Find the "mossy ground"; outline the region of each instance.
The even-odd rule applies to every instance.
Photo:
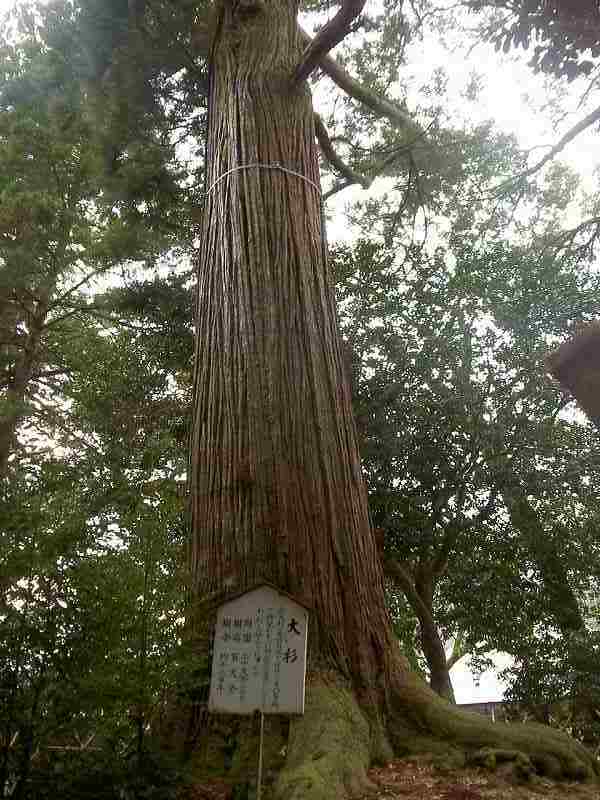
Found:
[[[580,781],[597,780],[600,773],[600,765],[590,752],[580,744],[560,731],[535,723],[492,723],[480,715],[463,711],[434,695],[425,686],[416,684],[404,689],[396,703],[399,712],[390,719],[389,732],[395,752],[400,755],[423,752],[443,753],[445,747],[452,758],[462,752],[467,761],[474,758],[491,769],[497,761],[518,762],[521,769],[549,777]]]

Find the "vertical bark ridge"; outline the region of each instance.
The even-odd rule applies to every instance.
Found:
[[[331,659],[368,686],[384,668],[383,654],[392,647],[392,636],[385,606],[381,571],[370,527],[348,387],[345,379],[334,298],[323,245],[318,166],[311,99],[305,86],[291,89],[291,76],[300,56],[295,5],[287,0],[235,3],[228,0],[221,5],[219,30],[213,51],[208,142],[208,192],[199,260],[195,407],[192,438],[192,581],[199,598],[228,589],[240,591],[260,580],[270,580],[304,600],[315,609],[311,640],[312,655]],[[248,164],[279,165],[304,175],[306,180],[273,168],[234,169]]]

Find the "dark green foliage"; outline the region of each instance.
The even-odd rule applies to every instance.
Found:
[[[3,697],[0,709],[2,784],[23,783],[23,797],[48,796],[40,788],[75,780],[85,781],[85,769],[100,770],[111,765],[114,794],[109,793],[110,781],[105,781],[107,797],[116,795],[126,773],[145,786],[146,779],[126,763],[135,756],[142,763],[170,695],[184,658],[178,644],[184,610],[180,588],[181,533],[179,529],[180,500],[165,493],[160,500],[139,494],[132,485],[106,482],[109,477],[94,458],[80,458],[72,466],[45,462],[40,470],[31,465],[21,486],[12,481],[0,507],[2,574],[11,576],[11,583],[4,587],[0,633],[0,685]],[[75,766],[72,750],[86,742],[93,752],[81,752],[79,766]],[[90,773],[90,789],[96,778]]]
[[[22,797],[28,800],[54,800],[59,797],[69,800],[175,800],[185,779],[181,771],[166,757],[158,751],[146,752],[139,756],[132,756],[96,747],[88,751],[53,751],[49,759],[43,759],[33,767]]]
[[[600,52],[600,11],[596,0],[575,0],[567,3],[560,0],[548,2],[537,0],[524,0],[520,2],[469,0],[468,4],[474,11],[491,10],[498,12],[490,26],[488,35],[498,48],[506,52],[515,46],[533,50],[531,64],[536,70],[572,80],[579,76],[588,76],[595,70]]]
[[[581,264],[505,243],[471,245],[453,232],[451,249],[439,247],[432,256],[414,247],[395,253],[373,241],[361,241],[352,249],[338,249],[335,260],[343,330],[351,346],[350,367],[373,522],[383,539],[385,563],[396,564],[389,577],[406,595],[411,611],[395,600],[399,632],[408,653],[417,654],[423,645],[424,626],[432,615],[443,640],[460,643],[456,655],[501,649],[522,659],[547,637],[569,653],[577,635],[592,645],[583,630],[584,594],[598,590],[592,567],[599,558],[595,528],[599,463],[592,429],[558,414],[564,403],[559,392],[544,375],[544,359],[552,336],[567,335],[575,308],[580,319],[593,314],[598,295],[597,276]],[[563,663],[554,660],[552,668],[557,676]],[[421,642],[415,652],[415,633]]]
[[[124,287],[114,290],[103,297],[102,301],[109,305],[116,317],[137,320],[140,324],[139,335],[148,351],[152,352],[163,369],[168,369],[174,374],[189,373],[191,369],[191,360],[193,349],[192,320],[193,311],[192,307],[191,274],[186,271],[163,278],[157,276],[147,281],[136,279]]]
[[[22,45],[6,47],[4,66],[0,196],[0,307],[0,421],[19,438],[5,437],[6,471],[0,479],[0,692],[0,796],[23,798],[67,796],[172,797],[175,779],[151,754],[167,703],[188,657],[179,647],[186,599],[181,589],[185,519],[183,501],[186,460],[186,427],[191,351],[186,273],[166,279],[141,274],[142,266],[170,265],[164,248],[178,245],[181,258],[190,234],[176,196],[158,184],[145,196],[146,172],[125,199],[108,183],[85,95],[54,50],[47,50],[34,35]],[[119,274],[120,289],[97,292],[108,273]],[[133,258],[138,275],[129,287],[126,279]],[[45,32],[58,35],[52,17]],[[154,152],[148,147],[142,156],[150,163]],[[160,308],[173,319],[159,318]]]

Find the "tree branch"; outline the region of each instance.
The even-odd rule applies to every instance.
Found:
[[[334,59],[326,54],[319,59],[319,66],[326,75],[341,89],[354,99],[361,103],[380,117],[385,117],[398,127],[407,128],[421,135],[421,130],[417,123],[404,111],[394,103],[370,90],[354,78]],[[300,38],[309,46],[313,39],[299,26]]]
[[[438,552],[434,560],[432,567],[433,574],[437,577],[441,576],[447,568],[450,552],[455,545],[458,538],[463,529],[459,524],[451,524],[446,527],[444,537]]]
[[[72,370],[65,368],[58,368],[56,369],[47,370],[40,372],[34,373],[32,376],[32,380],[40,380],[53,377],[64,375],[72,375]]]
[[[448,671],[468,653],[464,648],[464,637],[459,633],[455,639],[451,655],[447,660],[447,667]]]
[[[295,86],[307,79],[310,74],[319,64],[332,48],[342,41],[349,32],[352,23],[359,15],[364,7],[366,0],[344,0],[338,12],[319,32],[314,39],[310,39],[303,54],[302,59],[293,76],[293,85]]]
[[[499,191],[504,187],[513,183],[515,180],[529,177],[535,174],[558,154],[580,133],[591,126],[596,122],[600,121],[600,106],[593,111],[568,130],[566,134],[559,140],[557,144],[551,147],[548,153],[531,167],[523,171],[515,178],[511,178],[498,186],[495,191]]]
[[[337,183],[332,186],[328,191],[323,194],[323,201],[326,202],[330,198],[336,194],[352,185],[354,185],[355,181],[348,180],[344,180]]]
[[[491,649],[488,644],[484,643],[483,645],[477,646],[469,650],[464,649],[464,641],[460,641],[460,637],[457,637],[452,653],[447,661],[447,666],[449,670],[464,657],[468,655],[482,655],[490,651]]]
[[[115,267],[115,263],[111,262],[110,263],[94,269],[89,272],[81,279],[58,296],[53,301],[49,306],[49,310],[52,310],[57,307],[60,306],[67,297],[76,292],[93,278],[106,272]]]
[[[586,219],[575,227],[562,232],[550,239],[549,246],[555,246],[558,248],[565,248],[571,246],[581,249],[589,248],[600,235],[600,217],[597,216]],[[580,245],[574,245],[575,240],[580,233],[593,226],[592,232],[586,241]]]
[[[86,440],[86,432],[78,431],[72,423],[72,415],[65,410],[44,401],[38,395],[33,399],[37,406],[32,406],[30,410],[30,415],[49,422],[61,428],[61,432],[64,436],[69,437],[93,452],[102,454],[101,440],[95,441],[96,433],[87,433],[93,440],[90,442]],[[52,451],[54,444],[48,449]]]
[[[344,186],[348,186],[357,183],[361,185],[364,189],[368,189],[372,182],[372,179],[355,171],[349,166],[345,164],[336,152],[333,146],[327,130],[319,114],[314,113],[315,134],[322,152],[324,156],[334,169],[342,175],[346,180]]]
[[[385,574],[395,582],[402,590],[405,595],[408,602],[419,619],[428,618],[433,623],[433,619],[430,611],[417,590],[415,586],[414,582],[406,569],[400,562],[390,559],[386,559],[383,564]]]

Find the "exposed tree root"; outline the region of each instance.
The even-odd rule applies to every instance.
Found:
[[[524,768],[528,759],[535,771],[550,777],[577,780],[595,779],[600,773],[598,762],[588,750],[569,736],[546,726],[535,724],[524,724],[492,723],[480,715],[462,711],[450,705],[435,695],[413,675],[404,674],[392,698],[392,708],[394,712],[389,725],[389,733],[396,752],[415,752],[415,741],[421,751],[426,751],[428,741],[444,742],[454,748],[461,748],[470,759],[477,753],[485,752],[489,755],[495,752],[506,760],[509,753],[513,753],[515,760],[520,753],[527,758],[521,759]],[[491,759],[488,765],[493,766]]]
[[[394,750],[398,754],[434,753],[435,758],[456,767],[467,762],[493,769],[502,762],[512,762],[517,776],[524,780],[536,774],[573,780],[594,780],[600,772],[597,761],[585,748],[566,735],[542,725],[493,723],[479,715],[458,710],[434,694],[414,676],[404,674],[392,698],[387,728]],[[374,760],[389,760],[393,754],[377,720],[364,712],[350,688],[338,682],[313,678],[308,686],[306,714],[292,723],[286,763],[277,780],[274,793],[277,800],[338,800],[369,789],[367,769]]]

